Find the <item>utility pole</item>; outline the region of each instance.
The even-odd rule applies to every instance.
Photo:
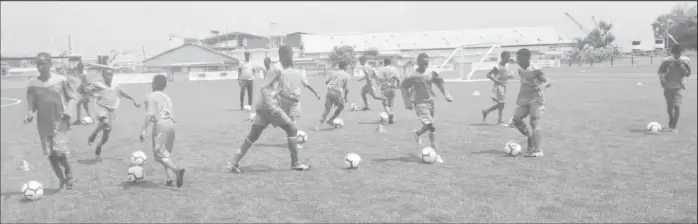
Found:
[[[68,49],[69,47],[68,52],[69,53],[67,54],[72,55],[72,48],[71,35],[68,35]]]
[[[146,55],[144,46],[142,46],[142,48],[143,60],[146,60]]]

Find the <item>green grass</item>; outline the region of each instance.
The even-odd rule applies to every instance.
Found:
[[[71,161],[77,181],[75,190],[56,193],[51,190],[40,201],[24,202],[18,192],[24,181],[38,180],[49,190],[59,186],[46,160],[41,155],[35,124],[22,126],[25,104],[2,108],[2,177],[2,222],[378,222],[696,222],[696,119],[696,80],[690,80],[684,100],[679,133],[644,134],[644,128],[651,120],[667,125],[662,92],[651,69],[641,71],[636,68],[583,70],[574,68],[551,70],[552,88],[547,91],[549,103],[542,120],[546,158],[507,157],[502,152],[507,140],[523,143],[524,139],[513,129],[481,123],[479,110],[491,104],[489,83],[448,83],[447,87],[456,100],[452,103],[446,103],[440,93],[436,102],[437,132],[445,164],[421,164],[416,156],[420,150],[409,135],[409,131],[420,126],[413,113],[404,109],[400,97],[397,103],[396,124],[386,127],[386,133],[375,133],[377,118],[379,101],[371,101],[374,112],[344,112],[345,128],[314,132],[309,130],[321,114],[323,101],[317,101],[306,91],[303,104],[303,117],[298,126],[309,134],[309,142],[300,153],[302,160],[314,166],[309,172],[291,172],[283,130],[268,128],[241,164],[248,172],[241,174],[227,173],[223,166],[245,137],[250,126],[246,114],[238,110],[238,86],[234,81],[173,83],[167,91],[174,101],[178,127],[174,161],[188,169],[184,188],[180,190],[163,186],[164,175],[161,167],[152,161],[146,162],[147,180],[137,184],[125,184],[128,156],[135,150],[142,150],[151,155],[149,143],[142,145],[137,141],[143,112],[126,101],[117,112],[117,118],[110,142],[103,151],[104,161],[99,164],[89,163],[94,151],[85,144],[88,134],[94,126],[76,126],[71,133],[72,147]],[[364,158],[358,170],[342,170],[344,154],[356,152]],[[515,80],[510,86],[505,114],[509,118],[519,86]],[[140,100],[147,93],[148,85],[123,85]],[[359,82],[351,82],[350,102],[359,103]],[[5,89],[1,96],[23,99],[23,89]],[[15,167],[24,158],[35,167],[31,172],[16,171]],[[312,80],[313,87],[324,90],[318,80]],[[497,116],[493,114],[487,122],[494,123]],[[471,96],[474,90],[481,92],[482,96]]]

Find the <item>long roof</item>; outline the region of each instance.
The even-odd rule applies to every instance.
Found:
[[[563,36],[554,29],[550,27],[515,27],[511,28],[496,28],[442,31],[407,32],[397,33],[360,33],[338,34],[306,34],[302,35],[302,39],[305,53],[325,53],[330,52],[333,47],[339,45],[347,45],[354,46],[357,51],[364,51],[370,48],[376,48],[381,51],[417,50],[418,49],[450,49],[462,46],[479,47],[488,47],[494,44],[498,44],[502,46],[520,46],[543,45],[572,44],[576,42]]]
[[[221,52],[198,44],[190,43],[186,43],[174,48],[172,48],[161,53],[151,57],[144,60],[143,61],[142,63],[147,63],[152,60],[166,54],[189,45],[197,47],[202,49],[219,55],[234,61],[237,63],[239,60],[230,55]]]

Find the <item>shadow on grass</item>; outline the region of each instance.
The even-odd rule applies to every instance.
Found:
[[[6,200],[11,199],[9,198],[21,197],[20,202],[23,203],[28,203],[33,201],[28,199],[27,199],[22,196],[22,192],[16,191],[18,192],[5,192],[1,193],[3,199]],[[44,192],[43,196],[51,196],[56,194],[60,192],[60,188],[44,188]]]
[[[230,111],[228,112],[237,111],[244,111],[241,109],[236,109],[228,108],[230,109],[225,109],[225,111]]]
[[[356,123],[361,124],[370,124],[374,125],[381,124],[381,122],[379,121],[360,121]]]
[[[634,133],[648,135],[658,135],[658,133],[651,133],[649,132],[645,129],[628,129],[629,132]],[[662,132],[664,132],[663,130]]]
[[[321,128],[320,128],[316,131],[333,131],[337,129],[339,129],[331,126],[327,127],[328,126]]]
[[[505,153],[500,150],[497,150],[491,149],[489,150],[484,150],[475,152],[471,152],[471,154],[478,155],[486,154],[495,155],[499,155],[503,157],[513,157]]]
[[[118,161],[122,159],[110,157],[101,157],[101,160],[95,159],[96,158],[85,159],[81,159],[77,160],[77,163],[83,165],[95,165],[105,160],[107,160]]]
[[[501,126],[497,124],[485,123],[472,123],[474,124],[469,124],[465,126],[481,127],[488,127]]]
[[[257,143],[253,145],[255,146],[264,147],[272,147],[283,148],[287,148],[288,144],[286,143],[279,143],[275,144],[271,143]]]
[[[244,170],[243,174],[246,173],[256,173],[275,172],[290,171],[290,169],[276,169],[268,166],[262,165],[254,165],[252,166],[242,167],[243,171]]]
[[[165,183],[160,184],[147,180],[142,180],[137,182],[129,181],[124,181],[119,184],[119,186],[121,186],[123,190],[128,190],[131,188],[138,188],[155,189],[159,189],[167,187],[163,184]]]
[[[391,158],[385,158],[373,159],[372,161],[381,163],[386,162],[398,161],[399,162],[422,162],[422,161],[418,156],[411,154],[406,154],[406,156]]]

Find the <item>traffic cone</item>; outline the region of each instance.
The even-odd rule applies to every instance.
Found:
[[[640,86],[645,85],[641,82],[638,82],[637,85],[638,86]]]
[[[26,160],[22,160],[22,162],[18,165],[17,170],[25,171],[29,171],[31,170],[31,166]]]
[[[476,89],[473,93],[473,96],[480,96],[480,94]]]

